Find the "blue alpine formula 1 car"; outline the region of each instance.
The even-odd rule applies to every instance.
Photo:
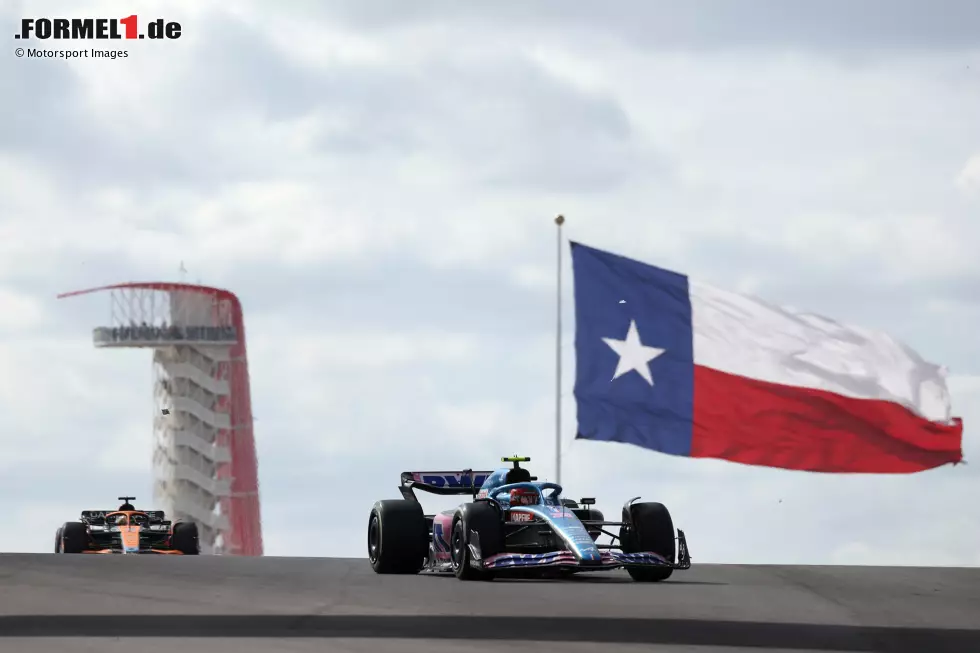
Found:
[[[608,523],[601,512],[592,508],[595,499],[568,500],[561,497],[562,487],[555,483],[537,481],[520,463],[531,459],[517,456],[500,459],[514,464],[491,472],[465,470],[458,472],[403,472],[399,489],[403,499],[376,501],[370,513],[368,528],[368,553],[371,566],[379,574],[414,574],[424,571],[452,573],[461,580],[492,580],[496,575],[539,576],[624,568],[635,581],[652,582],[668,579],[675,569],[689,569],[691,563],[684,532],[678,529],[676,543],[672,519],[666,507],[660,503],[627,501],[622,510],[622,521]],[[472,495],[472,500],[438,514],[426,515],[413,490],[443,495]],[[609,544],[598,543],[602,534],[612,538]],[[609,532],[606,527],[618,528],[618,533]]]

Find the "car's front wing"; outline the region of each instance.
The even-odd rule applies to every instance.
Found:
[[[619,550],[606,549],[601,552],[601,560],[597,562],[590,561],[585,563],[581,562],[571,550],[562,550],[535,554],[523,553],[503,553],[494,555],[474,563],[482,569],[495,570],[517,568],[545,568],[550,567],[571,568],[583,571],[590,570],[606,570],[629,566],[669,567],[682,570],[690,568],[691,562],[684,532],[678,529],[678,563],[673,563],[655,552],[642,552],[626,553]]]
[[[592,569],[608,569],[626,566],[650,566],[683,568],[671,563],[661,556],[653,552],[625,553],[618,551],[602,551],[601,560],[597,563],[591,562],[584,564],[577,559],[573,552],[566,550],[537,554],[505,553],[494,555],[482,562],[482,569],[495,569],[538,567],[563,567],[578,568],[583,570]]]
[[[174,555],[183,555],[182,551],[170,549],[143,549],[136,551],[125,551],[121,549],[107,548],[102,549],[92,549],[83,551],[84,554],[98,554],[107,555],[111,554],[128,555],[144,555],[151,554]]]

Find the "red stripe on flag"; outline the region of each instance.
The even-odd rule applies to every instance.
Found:
[[[962,460],[962,421],[958,419],[951,425],[933,423],[895,403],[881,400],[853,399],[825,391],[768,383],[695,365],[693,431],[691,457],[716,458],[747,464],[798,470],[838,473],[908,473],[921,471]]]

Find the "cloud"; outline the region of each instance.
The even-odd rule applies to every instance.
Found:
[[[35,328],[44,321],[44,311],[39,301],[34,297],[4,288],[0,285],[0,330],[17,330]]]
[[[965,193],[971,195],[980,193],[980,154],[971,157],[966,163],[957,176],[955,181],[958,188]]]
[[[336,2],[327,6],[305,1],[304,6],[359,29],[390,30],[407,27],[424,28],[435,23],[498,30],[520,26],[530,30],[562,33],[583,31],[598,32],[627,41],[633,47],[661,50],[780,49],[805,49],[818,51],[883,49],[894,50],[915,49],[928,50],[961,48],[979,45],[980,10],[968,0],[943,1],[941,10],[927,10],[919,2],[873,0],[856,5],[839,0],[792,8],[776,0],[753,0],[735,5],[713,2],[688,2],[680,5],[662,0],[629,0],[610,7],[588,4],[572,5],[554,0],[546,0],[529,5],[513,4],[499,6],[463,5],[446,0],[422,0],[407,8],[394,0],[374,2]]]
[[[27,464],[40,465],[87,459],[89,454],[106,445],[105,439],[125,430],[124,426],[145,422],[150,419],[149,365],[143,376],[148,382],[144,393],[133,385],[131,373],[135,352],[95,351],[88,338],[20,337],[7,336],[0,346],[0,394],[4,409],[3,428],[0,437],[4,453],[0,461],[0,468],[10,468]]]

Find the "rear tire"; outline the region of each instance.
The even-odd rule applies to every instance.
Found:
[[[623,553],[655,552],[673,564],[676,560],[676,549],[672,519],[667,508],[662,503],[646,502],[631,505],[623,510],[623,519],[624,525],[621,529],[620,536]],[[627,567],[627,571],[633,580],[641,582],[658,582],[668,579],[674,571],[672,567]]]
[[[59,531],[61,535],[60,541],[62,553],[71,554],[78,554],[88,549],[89,538],[86,525],[80,522],[66,522]]]
[[[172,548],[185,555],[199,555],[199,535],[197,523],[191,522],[178,522],[173,527],[171,539],[171,544]]]
[[[429,528],[421,506],[418,502],[406,500],[384,500],[376,503],[370,512],[368,528],[368,557],[374,572],[381,574],[416,574],[423,569],[428,555],[429,541]]]

